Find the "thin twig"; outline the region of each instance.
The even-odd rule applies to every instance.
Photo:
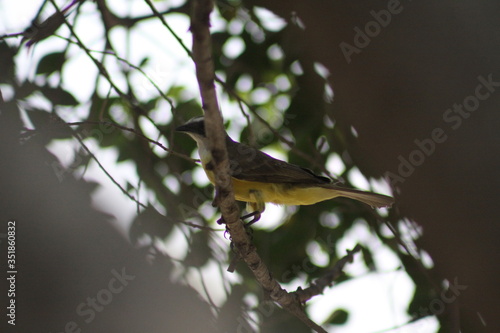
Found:
[[[159,12],[157,10],[153,3],[149,0],[145,0],[146,4],[147,3],[154,14],[162,23],[177,41],[181,47],[185,50],[188,55],[188,56],[192,58],[192,54],[188,47],[183,43],[182,39],[178,36],[177,35],[166,21],[163,15]]]
[[[85,144],[80,136],[76,133],[73,134],[73,135],[84,149],[89,156],[96,162],[99,167],[105,174],[121,191],[121,192],[144,209],[148,208],[147,207],[146,205],[140,202],[116,181],[114,178],[105,168],[100,162],[97,158]]]
[[[92,56],[91,51],[81,40],[76,33],[72,25],[70,24],[57,5],[56,6],[55,0],[50,0],[56,9],[57,13],[61,14],[64,22],[70,31],[72,36],[76,39],[76,44],[82,49],[95,65],[102,76],[107,80],[110,85],[120,97],[127,101],[133,110],[138,112],[152,123],[156,128],[156,124],[151,118],[136,102],[132,100],[130,96],[122,91],[112,80],[110,75],[104,65]]]
[[[80,144],[93,160],[97,163],[99,167],[105,174],[122,192],[126,196],[142,208],[146,210],[147,206],[141,202],[132,195],[126,191],[126,189],[121,186],[114,178],[105,168],[100,162],[97,158],[84,143],[82,138],[78,134],[74,133],[75,138],[79,141]],[[175,220],[167,216],[164,216],[168,222],[172,222],[184,224],[191,227],[203,230],[212,231],[219,231],[219,230],[212,228],[196,224],[191,222],[180,220]]]
[[[324,289],[331,286],[334,280],[338,278],[342,273],[345,265],[352,262],[354,254],[361,250],[361,247],[358,243],[352,250],[348,250],[346,256],[336,262],[335,266],[326,274],[320,278],[311,283],[311,286],[305,289],[298,289],[295,293],[300,301],[303,303],[315,296],[323,293]]]
[[[199,162],[199,160],[191,158],[184,154],[179,153],[171,149],[166,147],[161,143],[149,138],[141,133],[132,128],[126,127],[112,122],[102,121],[83,121],[81,122],[68,122],[67,124],[71,126],[80,125],[90,124],[95,125],[107,125],[115,127],[120,129],[126,131],[133,133],[137,136],[149,142],[154,144],[170,154],[177,156],[191,162],[195,163]]]
[[[20,37],[24,36],[25,33],[23,32],[19,32],[17,33],[13,33],[7,34],[0,36],[0,40],[3,40],[9,38],[13,38]]]
[[[95,65],[100,73],[105,77],[108,82],[119,95],[121,97],[128,100],[128,96],[118,88],[112,80],[110,75],[106,69],[103,64],[96,60],[92,55],[90,51],[80,39],[74,30],[73,26],[69,23],[55,2],[55,0],[50,0],[56,9],[57,12],[61,15],[63,15],[64,22],[68,28],[75,39],[78,45],[87,55]]]
[[[143,69],[138,66],[133,64],[126,59],[120,56],[112,51],[103,51],[88,49],[92,53],[97,53],[111,56],[130,67],[140,72],[154,87],[161,97],[167,101],[172,109],[173,114],[175,110],[175,106],[173,100],[167,96],[157,84],[145,73]],[[76,41],[74,41],[69,38],[63,36],[55,35],[53,36],[58,37],[72,44],[79,45]]]
[[[217,313],[220,312],[220,308],[216,305],[211,296],[209,291],[209,287],[206,285],[204,277],[201,270],[198,267],[197,271],[199,275],[200,281],[202,285],[206,298],[208,302],[211,306]]]

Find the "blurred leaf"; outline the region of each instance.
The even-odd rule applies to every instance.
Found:
[[[126,183],[126,187],[125,188],[127,192],[134,191],[136,190],[136,187],[134,185],[127,181]]]
[[[166,95],[175,100],[178,100],[185,89],[183,86],[172,85],[167,92]]]
[[[230,332],[254,332],[249,322],[248,307],[243,301],[245,295],[248,292],[246,286],[238,285],[234,285],[226,301],[219,310],[219,314],[217,320],[218,325],[221,327],[228,327],[232,328]]]
[[[29,47],[42,40],[55,34],[55,33],[64,22],[66,13],[76,2],[65,8],[60,12],[58,11],[53,14],[42,22],[38,21],[33,21],[31,26],[25,30],[24,35],[22,42],[28,41],[25,43]]]
[[[370,271],[374,271],[376,268],[372,253],[371,252],[370,250],[363,246],[361,248],[361,253],[362,251],[364,261],[366,265],[369,269]]]
[[[190,100],[181,102],[177,105],[176,110],[177,114],[182,114],[183,120],[186,121],[194,117],[201,116],[203,112],[200,106],[196,100],[192,99]]]
[[[26,109],[29,120],[33,125],[36,130],[38,141],[42,142],[42,140],[45,144],[55,139],[67,139],[72,137],[73,133],[67,125],[58,117],[54,114],[42,109],[31,107],[27,107]]]
[[[211,250],[209,246],[208,247],[209,242],[208,233],[203,231],[199,232],[193,233],[190,236],[190,240],[189,251],[184,261],[184,263],[188,266],[200,267],[204,266],[213,255]]]
[[[37,108],[29,108],[27,114],[30,120],[35,127],[36,129],[47,128],[52,120],[51,119],[52,116],[48,111]]]
[[[239,1],[223,0],[217,0],[216,5],[221,15],[226,21],[230,21],[236,17],[237,15],[238,10],[241,6],[241,2]]]
[[[164,216],[159,213],[154,207],[150,206],[140,212],[133,221],[129,232],[129,236],[132,243],[136,244],[137,242],[142,236],[147,235],[158,238],[163,239],[172,231],[173,223]]]
[[[88,121],[99,121],[103,120],[106,121],[110,121],[111,119],[109,112],[110,107],[114,104],[117,99],[112,97],[104,99],[100,97],[98,93],[94,91],[94,92],[91,98],[90,112],[87,118]]]
[[[441,297],[435,291],[433,287],[429,282],[425,275],[421,273],[421,268],[416,261],[410,256],[402,253],[398,253],[399,257],[403,264],[405,269],[414,282],[415,286],[415,289],[413,297],[408,308],[408,312],[410,315],[415,314],[420,314],[423,309],[428,309],[429,305],[432,301],[432,300]]]
[[[36,91],[38,91],[39,87],[34,83],[30,81],[24,81],[19,87],[16,92],[16,98],[22,100],[20,99],[24,99],[28,97]]]
[[[141,68],[145,66],[150,62],[150,58],[148,57],[144,57],[140,62],[138,66],[139,67]]]
[[[1,42],[0,45],[0,59],[3,59],[0,62],[0,83],[12,83],[14,78],[14,71],[15,67],[14,64],[15,48],[11,47],[6,43]]]
[[[77,100],[73,96],[73,95],[60,87],[55,88],[48,86],[44,86],[39,89],[45,97],[51,101],[53,105],[62,105],[75,106],[79,104]]]
[[[36,74],[50,74],[57,71],[61,71],[61,70],[66,58],[64,52],[54,52],[56,53],[51,53],[44,56],[39,62],[36,70]]]
[[[260,251],[262,256],[265,260],[273,263],[273,275],[280,281],[287,282],[296,277],[301,273],[312,274],[318,274],[321,269],[311,263],[306,252],[306,247],[315,233],[315,224],[306,218],[301,218],[301,214],[295,214],[287,221],[272,232],[261,230],[254,230],[253,239],[256,246]],[[258,223],[266,224],[266,217],[264,213],[264,216]]]
[[[260,332],[263,333],[289,332],[298,333],[310,333],[313,331],[308,327],[296,317],[291,315],[290,313],[271,302],[263,302],[261,301],[257,307],[257,311],[262,319],[263,321]]]
[[[161,97],[155,97],[143,103],[141,103],[141,107],[145,110],[152,110],[156,108],[157,104]]]
[[[343,309],[338,309],[333,312],[325,322],[326,322],[333,325],[343,325],[347,322],[349,315],[347,311]]]

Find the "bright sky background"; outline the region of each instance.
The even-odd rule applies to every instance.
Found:
[[[359,259],[347,266],[346,271],[360,277],[327,290],[324,295],[316,297],[310,302],[309,312],[312,319],[318,322],[325,320],[332,308],[346,308],[350,314],[348,324],[335,329],[335,333],[412,332],[432,333],[437,331],[437,321],[432,317],[398,329],[389,330],[408,321],[405,309],[413,293],[414,286],[404,271],[398,270],[400,263],[396,256],[369,232],[364,222],[360,220],[336,250],[341,257],[358,242],[374,250],[376,263],[381,272],[371,274]],[[115,41],[114,47],[132,63],[137,64],[147,55],[152,59],[144,70],[163,90],[173,84],[186,86],[185,96],[197,97],[198,93],[193,64],[184,51],[158,20],[154,19],[137,26],[128,40],[124,30],[113,29],[111,38]],[[127,229],[135,215],[136,205],[127,198],[106,178],[93,162],[84,177],[101,183],[102,187],[94,193],[94,202],[97,207],[115,216],[114,224],[126,236]],[[79,48],[70,47],[71,60],[64,70],[63,85],[82,102],[89,101],[97,70]],[[0,0],[0,34],[20,32],[30,24],[42,1],[38,0]],[[98,149],[97,142],[87,139],[87,144],[110,173],[123,184],[128,181],[136,185],[138,180],[132,163],[116,163],[117,152],[113,149]],[[33,79],[37,63],[41,56],[64,48],[66,42],[57,38],[50,38],[33,47],[30,51],[24,49],[18,59],[18,67],[21,76]],[[102,49],[100,26],[92,23],[98,20],[94,4],[89,1],[82,7],[82,13],[76,25],[78,34],[90,49]],[[221,277],[216,263],[212,262],[203,271],[203,275],[212,292],[211,297],[219,305],[224,302],[224,282],[241,280],[237,274],[226,273]],[[118,14],[136,16],[150,13],[148,6],[142,1],[108,0],[110,7]],[[183,258],[188,246],[181,231],[177,229],[165,244],[165,251],[175,258]],[[188,19],[181,15],[169,15],[166,19],[189,48],[191,44]],[[381,182],[368,181],[355,168],[348,177],[360,189],[372,189],[378,192],[389,193],[387,185]],[[78,144],[65,141],[52,143],[50,148],[60,159],[63,165],[69,163]],[[265,214],[266,224],[257,227],[273,229],[282,222],[284,208],[268,205]],[[224,47],[230,55],[237,56],[244,48],[237,34],[243,27],[235,21],[231,29],[236,36]],[[157,93],[146,79],[138,75],[134,82],[139,86],[140,97],[147,98]],[[272,29],[281,29],[283,21],[262,8],[258,13]],[[325,261],[325,255],[314,242],[307,248],[312,261],[319,265]],[[67,120],[76,120],[85,115],[85,110],[65,109],[57,112]],[[327,166],[333,173],[341,173],[344,167],[338,155],[332,154]],[[236,106],[220,96],[225,118],[233,118],[240,113],[231,112]],[[189,277],[193,286],[203,293],[198,272],[189,272]],[[159,10],[180,4],[182,0],[154,2]],[[200,167],[195,174],[195,181],[200,184],[208,182]],[[153,117],[158,122],[170,121],[170,112],[164,112]],[[108,69],[120,85],[125,82],[119,80],[119,69],[109,65]],[[213,31],[218,29],[226,23],[213,16]],[[232,134],[236,134],[245,123],[236,118]],[[156,139],[153,127],[144,122],[143,127]],[[166,186],[176,188],[176,181],[167,177]],[[294,290],[300,285],[293,280],[285,289]],[[220,232],[219,246],[230,245]],[[212,215],[217,212],[211,207],[201,207]],[[145,202],[150,194],[143,190],[141,196]],[[283,158],[276,151],[268,150],[274,157]],[[59,29],[59,34],[67,36],[66,27]],[[8,43],[19,43],[21,39],[10,39]],[[103,84],[102,89],[103,95],[107,95],[107,89]],[[255,299],[248,299],[249,304],[257,304]],[[325,68],[318,66],[317,71],[325,72]],[[52,4],[47,4],[46,9],[52,10]],[[267,97],[256,95],[255,99]],[[165,111],[170,109],[165,102]],[[283,108],[288,103],[284,99]]]

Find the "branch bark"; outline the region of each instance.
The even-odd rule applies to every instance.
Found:
[[[192,55],[195,65],[203,109],[205,113],[205,128],[207,137],[210,142],[210,146],[214,167],[216,193],[213,205],[218,206],[238,255],[243,259],[267,294],[277,303],[317,332],[326,332],[322,327],[310,320],[304,310],[302,305],[305,300],[301,300],[298,293],[289,293],[281,287],[277,280],[273,278],[269,270],[257,252],[248,235],[240,218],[240,213],[234,197],[230,173],[229,163],[226,145],[226,135],[223,125],[223,120],[219,107],[215,87],[215,74],[212,56],[211,37],[209,29],[210,25],[210,14],[213,8],[213,0],[192,0],[191,29],[193,38]]]
[[[210,148],[214,165],[216,193],[213,205],[218,206],[226,223],[234,243],[237,245],[249,247],[250,241],[239,218],[239,209],[234,198],[225,139],[225,133],[222,116],[220,112],[214,82],[215,76],[212,55],[211,38],[209,28],[209,17],[213,7],[213,2],[209,0],[194,0],[192,3],[191,30],[193,38],[192,54],[196,69],[196,74],[200,92],[203,109],[205,113],[205,131],[210,143]]]

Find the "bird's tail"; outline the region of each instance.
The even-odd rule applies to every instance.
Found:
[[[394,202],[394,198],[388,196],[375,193],[367,192],[362,191],[353,189],[343,188],[333,185],[327,187],[334,189],[338,192],[338,196],[345,197],[356,200],[360,201],[373,207],[379,208],[384,207],[390,207]]]

